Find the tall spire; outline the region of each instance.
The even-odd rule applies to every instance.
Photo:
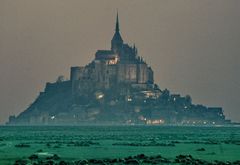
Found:
[[[118,51],[122,48],[123,42],[122,38],[120,34],[119,27],[119,23],[118,12],[117,10],[116,23],[115,32],[113,37],[111,41],[111,50],[115,51],[114,52]]]
[[[119,24],[118,11],[117,12],[116,20],[116,24],[115,31],[118,32],[119,32]]]

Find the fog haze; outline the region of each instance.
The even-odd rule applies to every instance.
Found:
[[[92,60],[97,49],[109,49],[115,26],[116,10],[119,10],[120,29],[123,40],[131,45],[135,43],[139,53],[154,70],[155,82],[163,89],[168,88],[172,93],[189,94],[195,104],[203,104],[207,106],[222,106],[228,119],[240,122],[239,98],[240,88],[240,23],[239,19],[240,13],[240,0],[234,0],[117,0],[10,0],[0,0],[0,7],[0,120],[1,124],[7,121],[9,115],[16,115],[25,110],[36,98],[40,91],[44,91],[45,83],[55,81],[59,74],[69,78],[70,66],[86,65]]]

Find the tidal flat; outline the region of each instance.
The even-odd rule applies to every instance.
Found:
[[[0,165],[25,164],[90,164],[192,164],[240,164],[240,127],[209,127],[171,126],[0,126]]]

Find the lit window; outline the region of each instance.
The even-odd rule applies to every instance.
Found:
[[[107,64],[112,65],[117,64],[118,60],[119,60],[118,57],[115,57],[115,58],[108,61],[107,60]]]

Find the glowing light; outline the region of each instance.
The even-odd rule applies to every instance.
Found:
[[[146,124],[147,123],[148,124],[164,124],[166,122],[162,119],[158,119],[160,120],[147,120]]]
[[[97,92],[95,93],[96,99],[102,99],[104,96],[105,95],[101,92]]]
[[[141,94],[142,92],[145,96],[145,98],[151,98],[156,99],[161,95],[159,93],[151,91],[141,91]]]
[[[52,121],[54,118],[55,120],[55,116],[51,116]]]
[[[107,61],[107,64],[112,65],[117,64],[117,63],[119,60],[120,59],[116,56],[115,58]]]
[[[102,95],[101,93],[100,96],[99,94],[97,98],[100,99],[104,97],[103,93]]]

